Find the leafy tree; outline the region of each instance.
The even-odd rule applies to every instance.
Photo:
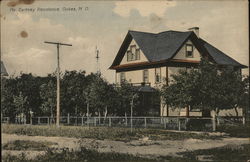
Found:
[[[162,90],[161,94],[165,102],[174,108],[179,108],[188,106],[192,109],[193,107],[198,108],[204,111],[208,110],[214,110],[218,116],[219,111],[225,109],[230,109],[234,108],[237,115],[238,113],[236,108],[243,103],[243,95],[246,95],[246,81],[243,81],[241,76],[239,72],[232,68],[219,67],[211,63],[206,60],[202,60],[200,66],[196,69],[192,68],[189,72],[185,71],[180,71],[179,74],[172,75],[173,80],[170,86],[165,85]]]
[[[131,100],[132,102],[133,95],[135,95],[135,88],[130,84],[126,82],[122,82],[121,85],[116,87],[116,90],[118,94],[117,100],[119,105],[119,109],[117,109],[117,114],[120,115],[129,114],[130,112]],[[137,97],[138,99],[138,94]]]
[[[45,115],[50,115],[52,117],[54,116],[56,108],[56,87],[55,78],[54,80],[50,80],[47,84],[45,83],[40,86],[40,94],[42,101],[40,108],[44,116]]]
[[[12,75],[10,78],[2,78],[1,83],[1,112],[3,115],[4,116],[10,117],[10,121],[13,122],[15,121],[16,112],[16,108],[14,104],[14,100],[13,96],[18,95],[17,88],[16,89],[17,81]]]
[[[18,114],[23,114],[23,116],[26,110],[27,112],[26,108],[28,103],[27,100],[27,96],[24,96],[21,91],[18,96],[14,96],[14,105],[16,108],[17,115]]]
[[[108,114],[114,113],[114,108],[115,108],[117,103],[116,100],[117,93],[114,88],[114,86],[110,84],[100,76],[101,75],[96,74],[88,88],[88,98],[89,100],[92,113],[97,112],[98,112],[99,116],[102,111],[105,117],[106,117],[108,113],[110,113]]]
[[[82,114],[84,110],[83,104],[84,105],[86,104],[86,100],[84,94],[85,90],[89,83],[87,82],[86,78],[85,71],[78,71],[80,72],[74,71],[66,71],[63,76],[62,78],[61,87],[61,101],[62,113],[66,115],[67,113],[76,114],[74,115]]]

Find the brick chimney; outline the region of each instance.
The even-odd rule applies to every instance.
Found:
[[[197,35],[195,36],[199,37],[199,27],[194,27],[190,28],[187,30],[192,31]]]

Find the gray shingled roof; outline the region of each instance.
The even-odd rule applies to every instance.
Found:
[[[5,76],[9,76],[8,75],[7,71],[2,61],[1,62],[1,75]]]
[[[241,64],[230,57],[228,56],[224,53],[204,40],[200,38],[201,39],[199,39],[202,44],[206,49],[215,61],[217,64],[222,65],[241,66],[245,66]]]
[[[120,48],[116,57],[111,66],[119,65],[126,52],[127,49],[132,39],[134,39],[142,51],[145,55],[149,62],[163,61],[167,61],[172,59],[175,55],[188,39],[192,41],[197,49],[205,56],[209,55],[209,58],[214,60],[217,64],[222,65],[230,65],[239,67],[246,68],[247,66],[241,64],[235,60],[213,46],[202,39],[200,39],[193,33],[195,32],[187,31],[188,32],[172,31],[171,30],[156,34],[136,31],[129,31],[123,43]]]
[[[192,33],[191,31],[183,32],[175,31],[169,30],[171,31],[167,31],[156,34],[152,33],[148,33],[135,31],[129,31],[129,32],[145,55],[147,59],[151,62],[156,61],[160,61],[169,59],[173,57],[176,53],[188,39]],[[216,48],[202,39],[198,39],[198,37],[196,37],[199,42],[207,51],[217,64],[222,65],[230,65],[235,66],[246,67]]]
[[[151,61],[157,61],[166,60],[172,57],[187,39],[189,37],[192,32],[182,32],[170,31],[162,32],[157,34],[149,33],[134,31],[129,31],[129,32],[139,46],[142,51],[145,55],[148,60]]]

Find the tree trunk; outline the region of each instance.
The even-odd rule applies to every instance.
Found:
[[[218,125],[220,124],[219,119],[219,109],[217,107],[215,111],[216,115],[215,116],[217,121],[217,125]]]
[[[108,110],[107,106],[105,106],[105,110],[104,115],[106,119],[108,111]]]
[[[238,117],[238,112],[237,107],[234,107],[235,112],[237,117]]]

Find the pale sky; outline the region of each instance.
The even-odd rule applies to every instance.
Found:
[[[43,43],[45,41],[53,41],[73,44],[73,47],[61,47],[60,52],[61,70],[84,70],[88,73],[96,71],[95,49],[96,45],[100,51],[100,65],[103,76],[110,82],[114,82],[115,71],[108,69],[113,61],[128,30],[133,30],[156,33],[169,30],[186,31],[188,28],[196,26],[200,27],[200,37],[207,41],[242,64],[249,66],[248,11],[248,1],[214,1],[199,0],[191,1],[177,1],[74,1],[36,1],[30,5],[18,3],[15,7],[9,7],[9,1],[1,1],[1,59],[4,63],[9,74],[13,74],[18,75],[21,71],[25,73],[32,73],[38,76],[44,76],[55,71],[56,67],[56,46]],[[60,8],[60,11],[37,11],[38,6],[40,8]],[[63,7],[75,7],[77,11],[62,11]],[[23,11],[27,8],[36,10],[34,11]],[[248,75],[248,68],[242,72]],[[78,10],[80,6],[83,10]],[[23,10],[19,12],[19,8]]]

